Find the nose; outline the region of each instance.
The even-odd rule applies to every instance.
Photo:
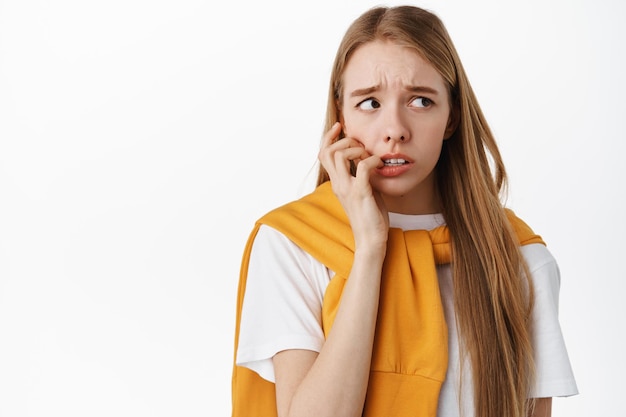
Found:
[[[403,142],[410,140],[410,131],[401,113],[398,109],[388,109],[386,116],[384,119],[384,132],[383,136],[386,142],[392,141]]]
[[[400,142],[404,142],[405,140],[405,136],[403,135],[400,136],[396,138],[395,136],[387,136],[386,139],[387,142],[392,140],[392,139],[400,141]]]

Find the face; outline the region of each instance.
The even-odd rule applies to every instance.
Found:
[[[345,135],[360,141],[368,152],[381,158],[385,165],[372,172],[371,186],[381,193],[388,209],[395,212],[411,214],[424,214],[441,211],[436,197],[434,168],[440,156],[443,140],[454,131],[450,119],[450,106],[446,84],[435,68],[414,50],[388,41],[374,41],[362,45],[353,53],[343,73],[343,94],[340,112],[340,118]]]

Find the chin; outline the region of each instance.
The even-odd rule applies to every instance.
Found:
[[[416,181],[415,178],[407,178],[381,179],[377,179],[371,183],[373,188],[380,193],[387,202],[392,203],[388,200],[395,200],[403,206],[407,204],[411,205],[416,204],[421,206],[425,204],[429,205],[434,202],[436,193],[434,181],[432,182],[427,178],[421,181]]]
[[[409,196],[415,192],[414,188],[399,185],[383,184],[377,185],[372,187],[377,191],[383,196],[395,198],[401,198]]]

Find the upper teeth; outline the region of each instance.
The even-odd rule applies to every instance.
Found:
[[[384,164],[387,165],[401,165],[406,163],[406,160],[402,159],[397,159],[393,158],[395,159],[390,159],[384,160]]]

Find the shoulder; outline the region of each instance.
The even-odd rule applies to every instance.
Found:
[[[535,286],[550,286],[553,292],[557,292],[560,287],[561,277],[557,261],[547,247],[542,244],[531,244],[522,246],[521,250],[527,265],[534,282]]]
[[[280,260],[283,262],[290,260],[300,263],[309,261],[310,255],[297,245],[284,234],[280,231],[272,227],[265,224],[260,224],[253,243],[252,250],[252,258],[259,260]]]
[[[545,306],[539,309],[544,311],[547,309],[557,311],[559,302],[559,294],[561,286],[561,277],[559,268],[556,260],[547,247],[542,244],[532,244],[523,246],[521,250],[526,262],[533,284],[537,306]]]
[[[298,199],[289,202],[270,211],[260,218],[257,223],[267,224],[283,232],[303,224],[311,226],[320,227],[327,223],[343,223],[350,224],[341,204],[333,192],[329,181],[318,186],[310,193],[305,195]]]
[[[530,272],[532,273],[539,269],[547,267],[553,267],[558,268],[557,261],[547,247],[543,244],[537,243],[525,245],[521,246],[521,251],[528,266]]]
[[[316,288],[321,288],[328,279],[328,270],[310,254],[291,240],[286,235],[270,226],[261,224],[259,228],[252,246],[249,275],[263,275],[268,279],[276,280],[285,282],[290,281],[303,283],[308,282]]]
[[[266,225],[278,231],[299,248],[309,254],[320,263],[341,275],[348,276],[354,251],[354,241],[349,221],[342,206],[332,191],[330,183],[326,182],[318,187],[311,193],[299,199],[277,208],[269,212],[257,221],[257,225]]]

